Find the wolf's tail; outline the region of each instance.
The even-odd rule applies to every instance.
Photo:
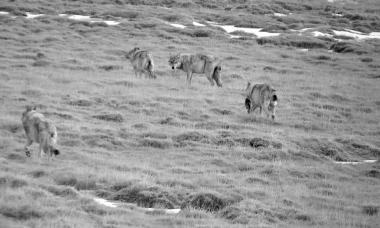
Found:
[[[150,58],[148,62],[148,66],[147,67],[149,74],[150,78],[154,78],[155,80],[156,76],[154,72],[154,64],[152,59]]]
[[[215,81],[216,82],[218,87],[222,87],[222,83],[220,77],[221,67],[222,66],[218,65],[214,68],[213,74],[212,76]]]

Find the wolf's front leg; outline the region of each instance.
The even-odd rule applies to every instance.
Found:
[[[207,76],[207,78],[209,81],[212,87],[213,85],[214,87],[214,81],[212,77],[212,75],[208,75],[210,76]]]
[[[188,71],[187,74],[187,81],[188,85],[191,85],[192,74],[194,74],[190,71]]]

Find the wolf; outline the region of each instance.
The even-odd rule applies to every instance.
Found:
[[[26,156],[30,157],[31,156],[29,148],[33,142],[39,143],[39,158],[45,153],[51,156],[54,155],[59,155],[60,153],[56,146],[57,138],[57,130],[53,123],[49,120],[44,117],[44,115],[36,111],[36,107],[27,106],[26,111],[23,112],[21,120],[26,134],[27,140],[25,147]]]
[[[277,105],[278,99],[276,94],[276,90],[271,87],[270,85],[266,84],[258,84],[254,85],[249,82],[248,81],[247,86],[245,92],[245,106],[247,110],[248,113],[253,112],[256,108],[260,107],[260,113],[261,115],[263,109],[265,113],[266,113],[269,118],[270,115],[274,121],[275,117],[275,110]]]
[[[153,59],[151,55],[148,51],[144,50],[142,50],[138,47],[136,47],[126,53],[125,57],[130,60],[131,63],[133,67],[136,78],[139,74],[140,77],[142,73],[143,73],[150,78],[156,79],[156,76],[154,72],[154,64]]]
[[[221,76],[221,61],[217,58],[211,55],[199,54],[192,54],[178,53],[178,54],[170,56],[169,60],[169,64],[173,71],[174,70],[179,69],[187,73],[187,82],[190,86],[191,83],[192,75],[194,73],[205,74],[207,78],[213,87],[215,81],[218,87],[222,87]]]

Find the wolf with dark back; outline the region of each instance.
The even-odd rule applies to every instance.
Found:
[[[29,146],[31,146],[33,142],[39,143],[39,157],[43,156],[44,153],[50,156],[57,155],[61,152],[57,148],[56,144],[57,142],[57,130],[53,123],[49,120],[44,117],[44,115],[36,111],[36,107],[28,106],[22,114],[21,120],[26,134],[27,140],[25,147],[26,156],[30,157],[30,153]]]
[[[277,105],[278,99],[276,94],[276,90],[271,87],[270,85],[266,84],[256,84],[254,85],[249,82],[248,83],[245,92],[245,106],[247,110],[248,114],[249,113],[253,112],[256,108],[260,108],[260,113],[261,115],[263,109],[264,111],[268,117],[270,116],[274,121],[275,117],[275,110]]]
[[[221,76],[221,61],[217,58],[211,55],[199,54],[183,54],[180,53],[175,55],[170,56],[169,60],[169,64],[173,71],[174,70],[179,69],[187,73],[187,82],[190,86],[191,82],[193,73],[201,74],[205,74],[205,75],[213,87],[215,81],[218,87],[222,87]]]
[[[142,50],[138,47],[136,47],[126,53],[125,57],[130,60],[131,63],[135,73],[136,77],[145,74],[147,77],[155,79],[157,77],[156,76],[154,72],[154,64],[153,59],[150,53],[146,50]]]

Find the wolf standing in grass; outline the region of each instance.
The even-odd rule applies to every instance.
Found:
[[[27,157],[31,157],[29,147],[33,142],[39,143],[39,157],[43,156],[43,153],[50,155],[48,156],[57,155],[60,153],[56,146],[57,136],[57,132],[56,128],[52,122],[44,117],[44,115],[36,111],[36,107],[32,107],[28,106],[22,114],[21,120],[27,137],[27,142],[25,146],[25,150]]]
[[[277,96],[275,93],[276,90],[271,87],[270,85],[266,84],[260,84],[252,85],[249,81],[246,88],[245,108],[246,107],[248,113],[253,112],[256,108],[260,107],[260,113],[261,115],[263,109],[267,116],[272,116],[272,119],[275,119],[275,109],[277,105],[277,100],[278,102]]]
[[[154,66],[153,59],[151,55],[148,51],[144,50],[142,50],[138,47],[135,47],[126,54],[126,58],[129,59],[133,67],[136,77],[139,75],[141,76],[142,72],[150,78],[156,78],[156,76],[154,73]]]
[[[221,76],[221,61],[217,58],[213,56],[209,55],[199,54],[177,54],[169,57],[169,64],[173,70],[180,69],[187,73],[187,82],[190,86],[191,82],[193,72],[194,73],[205,74],[207,78],[210,82],[213,87],[215,81],[218,87],[222,87]]]

